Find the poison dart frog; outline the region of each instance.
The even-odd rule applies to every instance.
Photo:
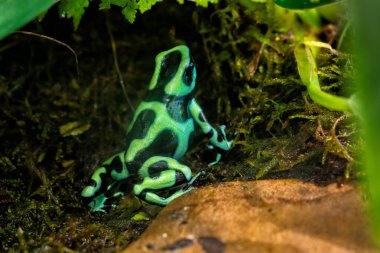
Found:
[[[128,178],[134,178],[133,191],[136,196],[146,202],[157,205],[164,206],[174,199],[194,189],[191,185],[201,172],[193,177],[191,169],[179,161],[188,150],[190,138],[196,127],[199,127],[203,134],[209,138],[209,147],[217,151],[217,158],[211,165],[216,163],[221,159],[221,154],[231,149],[232,141],[227,139],[224,125],[219,127],[220,133],[209,124],[201,108],[196,101],[193,95],[196,82],[196,69],[191,59],[189,50],[187,46],[181,45],[157,54],[155,61],[156,63],[153,76],[150,83],[148,91],[143,100],[136,110],[127,132],[125,150],[107,159],[92,175],[89,183],[83,190],[81,194],[86,204],[94,211],[104,212],[110,208],[115,206],[118,200],[124,195],[124,191],[120,189]],[[160,190],[175,190],[168,197],[160,196]],[[184,185],[181,189],[177,188]]]

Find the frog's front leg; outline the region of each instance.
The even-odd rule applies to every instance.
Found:
[[[194,187],[186,187],[186,189],[181,189],[175,192],[168,197],[165,198],[157,194],[157,191],[168,189],[186,183],[193,182],[192,177],[192,173],[189,167],[170,157],[155,156],[150,158],[144,163],[139,171],[139,175],[142,179],[141,182],[134,184],[134,194],[141,199],[149,203],[158,205],[165,206],[174,199],[194,189]]]
[[[211,149],[215,147],[217,150],[217,156],[215,161],[208,165],[212,165],[218,163],[221,157],[221,154],[231,149],[232,142],[227,139],[225,131],[225,126],[221,125],[219,128],[221,134],[218,134],[218,131],[213,128],[207,120],[201,108],[193,98],[189,104],[188,110],[197,124],[198,124],[202,131],[209,139],[212,146],[208,147]]]

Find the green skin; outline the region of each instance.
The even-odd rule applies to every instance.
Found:
[[[189,147],[189,141],[196,124],[209,139],[210,144],[209,148],[217,151],[217,158],[210,166],[219,161],[223,152],[229,151],[233,142],[226,139],[225,126],[220,126],[220,134],[208,123],[200,107],[193,96],[196,78],[196,69],[190,58],[189,48],[184,45],[159,53],[156,58],[156,67],[149,88],[148,92],[136,111],[127,132],[126,141],[126,149],[106,160],[93,174],[88,185],[83,190],[81,194],[88,206],[94,211],[100,211],[104,212],[118,202],[125,192],[122,188],[126,183],[126,179],[134,179],[133,191],[136,196],[149,203],[164,206],[174,199],[194,189],[191,184],[201,173],[193,177],[191,169],[178,161],[187,151]],[[167,197],[158,196],[159,191],[174,188],[184,184],[184,186]]]

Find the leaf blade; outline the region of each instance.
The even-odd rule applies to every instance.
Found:
[[[16,30],[35,18],[40,14],[49,9],[55,2],[55,0],[36,0],[32,1],[18,0],[4,0],[0,2],[0,40],[7,36],[12,32]]]

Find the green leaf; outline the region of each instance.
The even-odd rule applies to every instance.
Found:
[[[133,23],[135,19],[137,13],[138,5],[137,0],[102,0],[100,4],[99,3],[99,8],[100,10],[105,9],[110,9],[112,4],[113,5],[123,8],[122,9],[122,13],[127,20],[131,23]]]
[[[163,1],[161,0],[139,0],[138,2],[138,6],[141,13],[143,13],[151,9],[151,7],[157,3]]]
[[[31,1],[19,0],[0,0],[0,40],[5,37],[12,32],[26,24],[30,21],[37,16],[50,8],[55,2],[55,0],[35,0]]]
[[[89,6],[89,0],[61,0],[60,4],[59,5],[59,10],[61,14],[61,16],[69,18],[73,18],[73,23],[75,31],[77,29],[80,22],[81,18],[85,11],[85,8]]]
[[[99,5],[99,10],[108,9],[112,8],[111,7],[111,4],[109,0],[102,0],[100,4]]]
[[[313,100],[315,102],[323,106],[332,110],[343,111],[353,111],[352,104],[350,99],[330,94],[321,90],[317,72],[317,68],[314,57],[310,48],[304,44],[300,44],[295,47],[294,53],[296,60],[299,74],[302,82],[307,88],[309,95]]]
[[[204,8],[208,7],[209,2],[210,4],[214,4],[218,3],[218,0],[190,0],[196,3],[196,5],[203,7],[206,7]]]
[[[340,0],[273,0],[273,2],[282,7],[289,9],[306,9],[313,8],[324,5],[337,2]]]
[[[136,0],[127,0],[127,5],[123,8],[122,13],[129,22],[132,23],[134,22],[136,16],[138,5]]]
[[[100,10],[105,9],[110,9],[111,7],[111,5],[115,5],[121,7],[125,7],[129,1],[127,0],[102,0],[100,4],[99,3],[99,8]]]
[[[140,212],[136,214],[131,218],[131,219],[135,221],[148,221],[150,220],[149,216],[145,213],[144,212]]]

